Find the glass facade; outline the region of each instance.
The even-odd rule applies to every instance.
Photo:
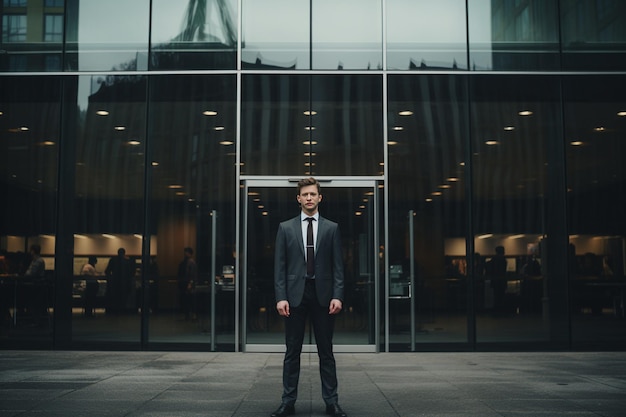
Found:
[[[344,351],[372,351],[624,348],[624,312],[626,224],[623,213],[626,179],[622,161],[626,155],[626,12],[623,0],[409,0],[307,1],[198,0],[188,1],[3,0],[0,7],[0,191],[4,197],[0,210],[0,342],[7,348],[104,348],[214,350],[272,350],[281,344],[281,324],[275,312],[271,279],[273,242],[278,222],[297,214],[294,179],[312,175],[322,180],[322,214],[341,223],[346,272],[346,308],[337,322],[337,345]]]

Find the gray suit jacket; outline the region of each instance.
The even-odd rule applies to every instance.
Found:
[[[276,301],[287,300],[292,308],[300,305],[304,293],[306,269],[305,251],[303,241],[301,219],[299,215],[294,218],[280,223],[277,234],[275,249],[275,264],[274,281]],[[315,252],[315,282],[317,297],[321,306],[328,306],[331,299],[338,299],[343,301],[344,287],[344,272],[339,229],[337,224],[320,216],[318,227]]]

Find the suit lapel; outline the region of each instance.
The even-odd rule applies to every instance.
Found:
[[[298,246],[303,257],[305,256],[305,250],[303,241],[301,220],[300,216],[296,216],[298,217],[294,218],[292,224],[293,232],[296,237],[296,241],[298,242]]]
[[[315,246],[316,254],[320,243],[322,241],[323,237],[326,232],[326,223],[325,219],[321,216],[319,216],[319,221],[317,234],[317,238],[315,244],[316,248]]]

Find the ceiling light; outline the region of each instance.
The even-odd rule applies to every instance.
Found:
[[[29,128],[25,126],[23,126],[19,128],[19,130],[25,132],[25,131],[29,131]]]
[[[583,142],[581,141],[572,141],[570,144],[573,146],[579,146],[583,145]]]
[[[219,144],[226,146],[233,145],[234,143],[233,141],[223,140],[225,141],[220,141]]]
[[[225,127],[223,126],[218,126],[214,127],[214,130],[219,131],[221,131],[225,129]]]
[[[135,238],[142,239],[143,237],[143,236],[139,234],[135,234],[133,235]]]
[[[262,212],[263,217],[264,216],[267,216],[269,213],[266,211]]]
[[[484,144],[492,146],[494,145],[498,145],[499,143],[498,141],[494,140],[488,140],[484,142],[486,143]]]
[[[617,116],[624,117],[626,117],[626,111],[619,111],[617,114]],[[2,115],[2,112],[0,112],[0,115]]]
[[[109,114],[109,112],[105,110],[100,110],[96,111],[96,114],[100,116],[108,116]]]
[[[128,145],[133,146],[137,146],[141,144],[142,143],[136,140],[131,140],[127,142]]]
[[[357,216],[361,216],[362,214],[362,212],[358,211],[356,211],[355,214]]]
[[[205,112],[204,110],[202,114],[206,116],[216,116],[218,114],[217,111],[210,110],[206,110]]]
[[[493,237],[493,234],[483,234],[485,235],[481,235],[477,236],[477,239],[485,239]]]
[[[397,126],[393,127],[393,130],[396,131],[400,131],[404,130],[404,127],[400,126]]]
[[[307,126],[306,125],[305,130],[310,131],[315,130],[315,127],[313,126]]]
[[[306,162],[305,161],[304,166],[313,166],[317,165],[314,163]]]
[[[108,234],[102,234],[101,236],[108,239],[115,239],[115,236]]]
[[[317,156],[318,155],[314,152],[304,152],[304,156],[307,157]]]
[[[451,182],[455,182],[459,181],[459,178],[455,177],[450,177],[446,179],[447,181]]]
[[[182,189],[183,187],[182,185],[178,184],[172,184],[167,186],[169,187],[167,188],[172,189]]]
[[[160,165],[159,164],[157,161],[156,161],[154,161],[150,164],[155,167]]]
[[[521,116],[530,116],[534,113],[532,111],[528,110],[524,110],[517,113]]]
[[[114,130],[118,131],[122,131],[126,130],[126,127],[124,126],[116,126],[115,125]]]
[[[606,130],[606,128],[602,126],[598,126],[600,127],[595,127],[593,130],[597,132],[602,132]]]
[[[304,143],[303,144],[308,146],[309,145],[316,145],[319,143],[316,141],[312,141],[306,140],[302,142]]]
[[[55,142],[53,141],[46,140],[48,141],[44,141],[40,143],[43,146],[51,146],[55,145]]]
[[[391,146],[397,145],[399,143],[396,141],[388,141],[387,144]]]
[[[433,192],[430,194],[434,196],[438,196],[442,195],[442,192],[438,191],[434,192]]]
[[[431,198],[426,198],[425,201],[427,202],[431,202],[434,200]]]
[[[400,111],[398,114],[401,116],[409,116],[413,115],[413,112],[409,110],[403,110],[405,111]]]
[[[443,185],[439,185],[438,188],[444,189],[448,189],[451,188],[451,185],[447,184],[441,184]]]
[[[4,114],[1,110],[0,112],[0,116],[2,116]]]
[[[504,129],[506,131],[511,131],[515,130],[515,127],[513,126],[505,126]]]
[[[317,112],[313,110],[307,110],[302,113],[307,116],[312,116],[317,114]]]

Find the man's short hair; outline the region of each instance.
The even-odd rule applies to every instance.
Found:
[[[320,193],[320,189],[321,189],[319,181],[312,177],[308,177],[310,178],[305,178],[299,181],[297,187],[298,190],[298,194],[300,194],[301,189],[306,186],[315,185],[317,188],[318,193]]]
[[[188,247],[184,248],[184,253],[188,253],[189,255],[193,255],[193,249],[191,247]]]

